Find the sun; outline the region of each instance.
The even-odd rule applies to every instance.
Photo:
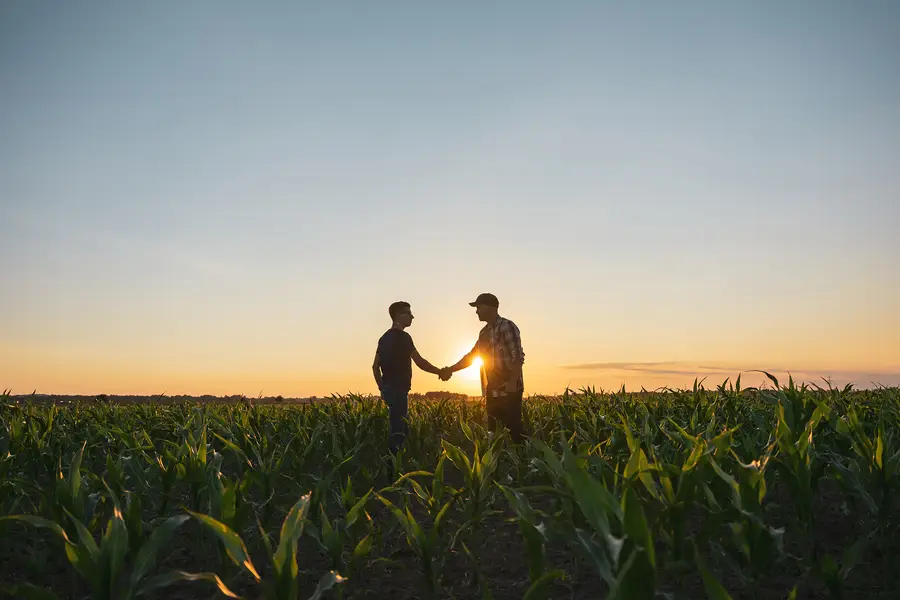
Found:
[[[459,372],[466,379],[470,381],[476,381],[480,382],[480,370],[483,363],[481,357],[475,357],[475,358],[470,366]]]

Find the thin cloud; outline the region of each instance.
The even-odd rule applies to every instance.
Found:
[[[715,373],[735,371],[734,367],[714,366],[716,367],[694,365],[669,361],[662,361],[658,362],[609,362],[587,363],[564,366],[560,368],[571,370],[600,371],[631,371],[643,373],[684,375],[695,374],[700,371],[705,371]]]
[[[591,371],[601,372],[608,371],[619,372],[623,371],[647,375],[663,375],[689,377],[716,375],[730,375],[748,373],[754,376],[765,377],[760,371],[770,372],[780,380],[786,380],[790,375],[795,381],[818,382],[828,381],[837,382],[854,382],[862,384],[900,385],[900,370],[806,369],[791,369],[755,366],[751,368],[745,366],[705,365],[697,365],[672,361],[658,361],[656,362],[601,362],[566,365],[559,367],[566,370]]]

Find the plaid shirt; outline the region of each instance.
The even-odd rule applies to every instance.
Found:
[[[524,361],[524,351],[522,347],[520,332],[515,323],[508,319],[498,316],[493,325],[486,325],[479,334],[479,339],[471,353],[476,353],[482,358],[481,377],[483,394],[487,396],[487,389],[493,390],[506,384],[510,379],[514,365],[522,365]],[[518,392],[524,391],[523,373],[519,370],[516,388]]]

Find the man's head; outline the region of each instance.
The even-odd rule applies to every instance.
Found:
[[[403,328],[410,326],[414,317],[411,312],[410,304],[407,302],[400,301],[392,303],[389,307],[389,314],[394,325]]]
[[[478,295],[475,301],[468,304],[476,308],[476,313],[480,321],[492,323],[498,314],[499,301],[493,294],[487,293],[483,293]]]

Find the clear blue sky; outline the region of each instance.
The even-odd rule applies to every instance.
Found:
[[[706,366],[800,371],[900,384],[900,2],[547,2],[363,3],[239,2],[127,3],[14,1],[0,4],[0,355],[0,385],[23,391],[189,392],[313,394],[374,388],[369,369],[376,339],[389,324],[385,307],[396,298],[409,300],[418,319],[410,331],[424,356],[438,364],[457,360],[480,328],[467,302],[481,291],[493,291],[523,332],[531,392],[559,391],[567,384],[685,384]],[[434,377],[417,372],[414,388],[441,388]],[[469,390],[475,380],[462,374],[449,383]]]

